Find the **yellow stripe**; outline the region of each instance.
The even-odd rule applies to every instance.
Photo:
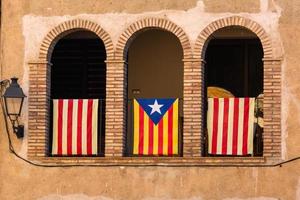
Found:
[[[63,126],[61,127],[63,127],[62,134],[62,155],[67,155],[67,133],[68,117],[68,101],[69,100],[65,99],[63,101],[63,119],[62,117],[63,123],[62,121]]]
[[[158,153],[158,123],[156,126],[154,123],[153,130],[153,155],[157,155]]]
[[[168,113],[166,112],[163,118],[163,155],[168,155]]]
[[[144,114],[144,142],[143,155],[148,155],[149,149],[148,145],[149,143],[149,129],[148,125],[149,121],[149,117],[147,113],[145,111]]]
[[[253,154],[253,142],[254,134],[253,136],[254,116],[255,99],[256,98],[250,98],[249,103],[249,115],[248,128],[249,126],[248,131],[249,131],[248,134],[248,154]]]
[[[242,155],[243,152],[242,151],[243,135],[243,129],[244,113],[244,98],[239,98],[239,112],[238,129],[238,134],[237,153],[238,155]]]
[[[93,120],[92,123],[92,154],[97,154],[98,135],[98,101],[100,100],[94,99],[93,102],[92,119]]]
[[[213,106],[213,98],[208,98],[208,104],[207,119],[207,123],[208,139],[208,153],[211,154],[212,152],[212,138],[213,122],[213,111],[214,113]]]
[[[82,105],[83,103],[82,108],[82,155],[87,155],[87,121],[88,105],[88,100],[84,99]]]
[[[57,125],[58,115],[58,100],[53,100],[53,134],[52,151],[52,155],[58,154],[57,153],[57,140],[58,134],[57,130],[58,126],[57,128],[58,123]]]
[[[133,154],[137,155],[138,154],[138,150],[139,136],[139,107],[138,103],[134,98],[134,143]]]
[[[174,155],[178,154],[178,119],[179,121],[178,116],[178,99],[176,99],[173,105],[173,117],[172,115],[173,119],[173,145],[172,143],[173,147],[172,147],[173,149],[173,153]]]
[[[233,116],[234,108],[233,110],[234,106],[234,98],[229,98],[229,104],[228,121],[228,131],[227,148],[227,153],[228,155],[232,155],[232,147],[233,131]]]
[[[222,153],[222,144],[223,132],[223,128],[224,112],[224,98],[218,98],[219,104],[218,120],[218,124],[217,139],[217,154],[221,155]]]
[[[78,107],[78,100],[73,100],[73,107],[72,124],[72,154],[75,155],[77,154],[77,125]]]

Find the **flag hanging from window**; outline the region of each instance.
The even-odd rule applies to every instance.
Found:
[[[255,98],[208,98],[208,113],[207,117],[208,139],[208,153],[215,155],[247,155],[253,153],[253,140],[254,112]]]
[[[97,155],[98,125],[98,99],[59,99],[57,100],[53,100],[53,126],[52,155],[79,155]]]
[[[163,155],[167,156],[178,155],[178,99],[134,99],[134,103],[133,107],[134,111],[134,136],[133,155],[157,155],[161,156]]]

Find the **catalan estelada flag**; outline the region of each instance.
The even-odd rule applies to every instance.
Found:
[[[163,155],[167,156],[178,155],[178,99],[134,99],[134,103],[133,107],[134,111],[134,136],[133,155],[157,155],[161,156]]]
[[[98,136],[98,99],[58,99],[53,101],[53,126],[52,149],[52,155],[56,155],[60,156],[67,155],[96,155],[97,151],[98,143],[97,144]]]
[[[208,153],[214,155],[247,155],[253,153],[253,139],[254,135],[253,131],[254,121],[254,114],[255,98],[208,98],[208,113],[207,117],[208,139]]]

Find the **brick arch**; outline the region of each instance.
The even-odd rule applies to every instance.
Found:
[[[210,37],[214,32],[222,28],[230,26],[239,26],[247,29],[256,34],[259,39],[260,39],[263,49],[264,54],[264,58],[272,58],[273,56],[272,47],[270,39],[263,27],[256,22],[246,18],[239,16],[231,16],[233,17],[223,18],[215,21],[211,23],[203,30],[201,32],[197,38],[194,48],[194,57],[197,58],[205,59],[205,56],[206,48],[211,38]]]
[[[91,21],[80,19],[76,19],[72,20],[66,21],[53,28],[44,38],[41,44],[39,52],[39,60],[47,62],[49,62],[55,45],[59,40],[68,34],[79,30],[85,30],[90,31],[96,34],[103,42],[104,43],[107,56],[107,59],[113,58],[113,44],[111,38],[107,32],[100,27],[101,26]]]
[[[281,151],[281,117],[281,95],[282,97],[281,88],[281,58],[274,57],[273,52],[273,47],[270,39],[263,27],[256,22],[240,16],[231,16],[233,17],[223,18],[210,23],[204,30],[202,30],[197,39],[193,51],[194,55],[193,60],[199,60],[198,66],[203,73],[200,73],[201,85],[202,93],[204,90],[205,84],[204,74],[206,49],[209,42],[212,37],[211,36],[214,32],[222,28],[230,26],[239,26],[247,29],[257,35],[261,42],[264,54],[263,61],[264,76],[263,81],[264,99],[267,100],[263,102],[264,112],[263,116],[265,124],[263,131],[263,156],[271,160],[280,159]],[[204,109],[201,110],[200,120],[202,123],[206,114]],[[205,96],[203,94],[201,97],[202,103]],[[277,112],[277,116],[273,114]],[[203,138],[201,142],[204,142]]]
[[[134,40],[134,39],[138,34],[140,32],[146,29],[156,28],[160,29],[165,30],[174,34],[179,40],[181,44],[183,51],[183,56],[184,58],[188,58],[192,57],[192,51],[189,39],[187,35],[182,28],[177,25],[169,20],[168,19],[158,18],[145,18],[140,20],[139,20],[130,25],[121,35],[118,40],[116,47],[115,53],[115,57],[118,59],[123,59],[126,54],[129,47],[130,42]]]

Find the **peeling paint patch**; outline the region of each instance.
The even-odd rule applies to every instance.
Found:
[[[92,21],[100,25],[110,35],[113,42],[115,44],[124,30],[131,24],[140,19],[150,17],[166,18],[172,21],[182,28],[188,35],[192,45],[197,39],[197,37],[204,28],[210,23],[221,18],[229,17],[237,14],[235,13],[226,12],[222,13],[212,13],[204,11],[204,4],[202,0],[199,0],[196,6],[186,11],[168,10],[163,10],[155,12],[147,12],[136,14],[124,13],[126,12],[118,13],[92,14],[84,13],[72,16],[71,15],[44,17],[46,16],[39,16],[31,14],[23,16],[23,35],[25,39],[25,61],[33,60],[37,60],[40,45],[44,37],[52,28],[65,21],[79,18]],[[281,15],[281,11],[280,7],[276,6],[276,12],[272,12],[267,10],[265,12],[255,13],[247,13],[243,12],[238,15],[248,18],[257,22],[263,27],[270,36],[273,42],[279,46],[278,42],[280,39],[276,33],[278,32],[278,20]],[[282,56],[281,52],[274,52],[276,53],[275,57]],[[114,27],[110,25],[114,23]],[[265,1],[267,0],[260,0]]]
[[[97,196],[91,197],[84,194],[74,194],[70,195],[50,195],[40,198],[36,199],[39,200],[112,200],[112,199],[107,197],[101,196]]]
[[[260,0],[260,10],[261,12],[265,12],[269,9],[268,8],[269,4],[268,6],[269,1],[267,0]]]

